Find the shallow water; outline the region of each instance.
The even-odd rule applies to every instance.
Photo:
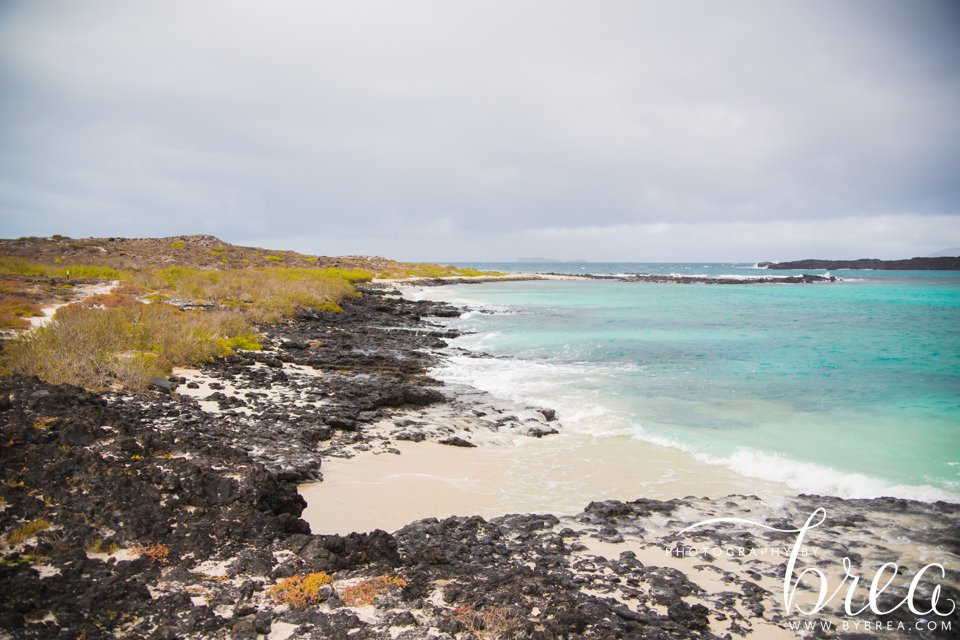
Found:
[[[505,282],[424,289],[416,295],[468,304],[487,313],[471,312],[449,324],[473,333],[453,341],[453,346],[493,354],[494,358],[455,357],[433,373],[441,379],[469,384],[503,397],[558,408],[566,428],[593,437],[629,437],[682,450],[701,463],[725,467],[743,476],[782,482],[795,490],[851,497],[890,495],[929,500],[960,500],[960,275],[947,272],[839,272],[842,283],[810,285],[692,285],[578,281]],[[513,265],[517,270],[611,273],[667,273],[744,276],[790,274],[753,269],[750,265],[539,265]]]

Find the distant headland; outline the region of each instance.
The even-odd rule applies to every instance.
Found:
[[[786,270],[802,270],[815,269],[838,270],[842,269],[865,270],[960,270],[960,257],[915,257],[910,259],[894,260],[866,259],[846,260],[831,260],[809,259],[786,262],[760,262],[756,265],[760,268]]]

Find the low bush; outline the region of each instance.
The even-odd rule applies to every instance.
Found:
[[[28,299],[17,296],[7,296],[0,299],[0,313],[7,313],[19,317],[43,316],[43,312],[37,304]]]
[[[268,590],[268,594],[277,603],[290,605],[292,607],[298,607],[318,603],[323,599],[319,588],[325,585],[333,583],[333,578],[323,571],[304,575],[296,575],[284,579]]]
[[[21,329],[29,327],[31,324],[25,318],[42,316],[43,312],[37,304],[28,299],[17,296],[4,296],[0,298],[0,329]]]
[[[348,587],[340,594],[342,600],[349,606],[361,606],[374,604],[375,598],[380,594],[391,589],[401,589],[407,585],[407,581],[397,576],[384,574],[355,584]]]
[[[144,555],[151,561],[157,563],[161,563],[166,560],[170,552],[169,547],[161,543],[154,543],[156,544],[138,545],[131,550],[138,555]]]

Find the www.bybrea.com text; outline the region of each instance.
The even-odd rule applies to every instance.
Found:
[[[812,631],[819,630],[823,631],[882,632],[886,631],[903,633],[920,632],[953,631],[953,621],[947,620],[925,619],[919,619],[914,622],[889,620],[885,621],[875,620],[865,620],[853,618],[842,620],[836,623],[825,620],[807,618],[788,621],[789,628],[794,631]]]

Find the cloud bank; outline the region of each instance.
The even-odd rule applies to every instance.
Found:
[[[0,7],[0,210],[2,235],[161,235],[210,232],[232,242],[281,246],[325,254],[376,253],[401,259],[498,260],[530,255],[619,260],[750,260],[809,257],[909,257],[960,244],[960,10],[950,1],[668,2],[312,2],[178,1],[158,3],[79,0],[58,2],[8,2]]]

